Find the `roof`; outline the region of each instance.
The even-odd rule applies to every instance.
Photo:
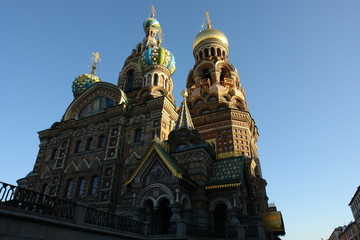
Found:
[[[146,162],[149,158],[152,153],[155,152],[160,156],[160,158],[175,177],[182,179],[190,183],[191,184],[193,184],[190,179],[186,176],[182,170],[178,165],[167,153],[161,146],[161,145],[155,142],[153,142],[153,143],[135,169],[129,178],[124,181],[125,185],[127,185],[132,182]]]
[[[177,121],[175,126],[175,130],[182,128],[186,128],[192,130],[194,129],[194,127],[186,102],[185,98],[181,103],[180,109],[180,113]]]
[[[219,188],[239,186],[243,177],[244,161],[244,157],[235,157],[220,159],[214,162],[212,166],[212,173],[208,179],[206,189],[210,189]]]

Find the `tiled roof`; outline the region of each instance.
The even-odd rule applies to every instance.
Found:
[[[186,100],[183,100],[180,107],[180,113],[175,126],[175,130],[182,128],[186,128],[192,130],[194,129],[194,127],[186,102]]]
[[[220,159],[215,162],[214,163],[212,167],[212,172],[208,180],[206,185],[209,187],[206,188],[217,188],[231,186],[238,186],[243,178],[244,161],[243,157],[232,157],[230,158]]]

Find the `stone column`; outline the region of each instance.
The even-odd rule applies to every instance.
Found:
[[[212,85],[216,83],[219,84],[220,82],[220,73],[219,73],[215,71],[213,72],[211,72],[212,81],[211,79]]]
[[[181,237],[185,236],[186,230],[186,226],[183,220],[180,215],[180,207],[179,205],[177,206],[172,207],[172,216],[170,220],[170,222],[175,223],[176,225],[176,235],[177,237]]]
[[[229,210],[230,220],[230,225],[236,229],[237,235],[237,239],[240,240],[246,239],[245,236],[245,230],[243,225],[242,225],[237,217],[238,215],[238,208],[234,207],[233,208]]]

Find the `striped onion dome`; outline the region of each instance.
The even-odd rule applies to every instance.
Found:
[[[144,21],[143,26],[145,32],[147,28],[152,27],[156,29],[160,29],[160,27],[161,27],[159,22],[154,18],[148,18],[148,19]]]

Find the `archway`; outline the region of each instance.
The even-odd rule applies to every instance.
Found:
[[[226,232],[225,229],[227,218],[227,208],[225,204],[221,203],[217,205],[216,205],[214,213],[214,225],[216,237],[222,237],[224,236]]]
[[[155,211],[154,210],[154,215],[152,225],[152,233],[155,234],[169,234],[170,232],[170,221],[172,214],[170,207],[169,208],[170,203],[168,199],[165,198],[160,201],[159,205]]]

